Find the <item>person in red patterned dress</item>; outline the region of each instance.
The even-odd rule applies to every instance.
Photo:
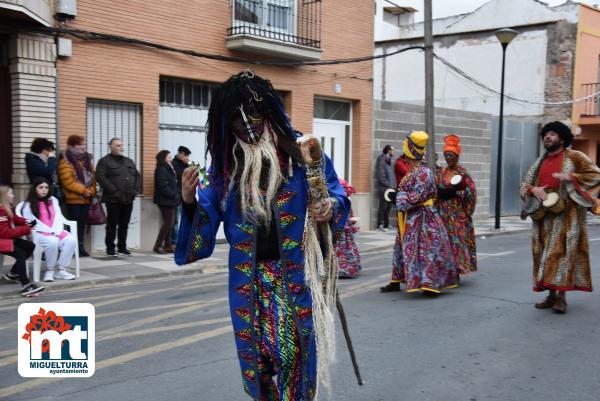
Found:
[[[359,276],[361,269],[361,263],[359,250],[354,238],[354,234],[358,232],[357,219],[351,210],[351,214],[347,221],[343,231],[339,235],[334,246],[338,260],[339,278],[355,278]],[[339,180],[347,196],[350,197],[355,191],[353,186],[343,179]]]
[[[477,197],[475,184],[465,168],[458,164],[461,151],[461,146],[459,137],[455,135],[447,135],[444,139],[444,156],[448,166],[437,170],[436,175],[437,196],[436,205],[439,214],[446,226],[455,259],[461,276],[477,270],[477,259],[474,227],[472,217],[475,210]],[[452,185],[451,181],[455,176],[460,176],[460,183]]]

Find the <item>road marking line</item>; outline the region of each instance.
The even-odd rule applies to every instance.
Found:
[[[210,306],[222,302],[227,302],[227,298],[225,297],[220,298],[192,305],[172,311],[153,316],[143,319],[131,322],[131,323],[123,325],[110,329],[99,332],[96,338],[98,339],[108,335],[113,335],[121,332],[125,332],[131,329],[150,323],[152,323],[187,313],[203,307]]]
[[[593,238],[588,240],[590,242],[596,241],[600,241],[600,238]]]
[[[390,273],[382,274],[371,280],[363,282],[359,284],[353,285],[343,289],[343,292],[340,292],[340,297],[343,299],[348,298],[355,295],[361,294],[365,292],[372,291],[374,287],[384,284],[383,280],[390,277]]]
[[[194,322],[185,323],[176,325],[172,325],[164,327],[157,327],[143,330],[133,331],[125,333],[117,333],[100,338],[96,341],[110,340],[109,339],[129,337],[151,334],[169,331],[203,326],[220,323],[230,322],[230,317],[210,319]],[[15,354],[13,350],[2,351],[2,356],[9,356],[6,358],[0,359],[0,367],[16,363],[18,358],[18,354]]]
[[[2,359],[0,361],[0,367],[10,365],[14,363],[15,365],[17,362],[17,354],[14,354],[10,356]]]
[[[233,332],[231,325],[228,325],[205,332],[182,338],[162,344],[145,348],[122,355],[104,360],[96,363],[96,371],[105,368],[129,362],[146,356],[184,346],[188,345],[227,333]],[[25,391],[66,379],[64,378],[39,378],[37,379],[29,379],[25,382],[18,384],[5,387],[0,389],[0,399]]]
[[[489,256],[487,257],[503,256],[513,254],[516,252],[514,251],[508,251],[504,252],[494,253],[489,253],[477,252],[477,255],[480,256]]]
[[[165,309],[170,309],[189,306],[194,305],[204,305],[204,301],[189,301],[191,302],[180,303],[168,305],[160,305],[148,307],[134,309],[122,310],[97,314],[95,318],[100,318],[117,316],[130,314],[135,313],[160,310]]]
[[[194,310],[222,302],[226,302],[227,298],[224,297],[216,299],[202,302],[197,302],[189,306],[172,311],[149,317],[144,319],[133,321],[131,323],[108,329],[99,331],[96,334],[96,341],[102,340],[105,337],[109,336],[113,337],[134,328],[166,319],[190,312]],[[17,359],[15,355],[0,359],[0,367],[8,365],[16,361]]]
[[[96,299],[114,298],[115,294],[99,295],[94,296],[89,294],[90,291],[96,291],[105,290],[113,288],[125,288],[131,286],[148,284],[178,280],[187,276],[180,276],[174,277],[172,276],[141,282],[114,283],[114,287],[106,286],[96,287],[92,288],[66,289],[56,293],[49,293],[53,295],[60,295],[68,293],[86,292],[86,296],[78,298],[67,297],[63,300],[55,300],[51,302],[79,302],[77,301],[89,302]],[[198,279],[193,279],[177,287],[180,289],[186,289],[191,288],[199,284],[208,283],[220,278],[219,275],[208,275]],[[23,303],[23,298],[11,298],[6,300],[0,300],[0,311],[5,310],[14,310],[14,304],[19,304]],[[171,288],[150,290],[138,295],[141,297],[148,295],[171,291]]]
[[[118,300],[113,300],[102,303],[93,304],[96,309],[100,307],[115,303],[127,301],[138,298],[141,298],[148,295],[153,295],[164,292],[172,291],[172,288],[165,289],[155,290],[151,292],[149,291],[142,294],[138,294],[126,297],[119,298]],[[201,288],[215,286],[219,286],[228,285],[225,283],[197,283],[196,287],[187,287],[190,288]],[[0,325],[0,330],[15,328],[16,323],[13,322],[5,325]],[[125,314],[133,312],[135,310],[126,310],[122,311],[112,312],[115,315]],[[57,303],[62,302],[74,303],[77,300],[71,299],[64,299],[66,300],[61,300],[51,301]],[[97,314],[96,317],[107,316],[107,314]],[[151,309],[145,309],[143,308],[135,311],[153,310]],[[9,309],[14,310],[13,305]],[[113,294],[110,296],[114,298],[115,294]],[[180,290],[183,287],[179,287]],[[186,304],[192,304],[191,302]],[[108,315],[110,315],[110,311]]]
[[[225,323],[231,321],[230,317],[223,318],[209,319],[201,321],[192,322],[175,325],[171,325],[164,327],[159,327],[135,331],[124,333],[120,333],[104,337],[100,340],[106,340],[116,338],[120,338],[138,336],[157,333],[160,333],[168,331],[183,329],[198,327],[219,323]]]

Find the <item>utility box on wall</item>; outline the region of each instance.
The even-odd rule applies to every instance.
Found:
[[[58,15],[70,18],[73,18],[77,16],[77,0],[56,0],[56,12]]]
[[[72,42],[70,39],[64,38],[58,38],[57,45],[57,50],[58,56],[65,57],[71,57],[72,55]]]

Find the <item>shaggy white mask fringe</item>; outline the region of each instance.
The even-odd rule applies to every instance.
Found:
[[[234,157],[232,176],[236,178],[241,167],[241,174],[238,183],[241,209],[246,221],[269,227],[271,218],[271,205],[284,178],[282,174],[276,149],[272,141],[272,133],[270,128],[267,124],[263,135],[257,144],[249,145],[237,138],[233,150],[234,156],[239,148],[244,154],[243,166],[240,167],[238,160]],[[262,196],[263,192],[260,188],[260,179],[265,160],[269,164],[266,196]],[[236,183],[231,179],[230,192]]]

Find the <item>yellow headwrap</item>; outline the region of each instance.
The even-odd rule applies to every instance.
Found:
[[[427,143],[429,137],[427,133],[423,131],[413,131],[404,141],[403,146],[403,150],[405,156],[414,160],[421,160],[425,153]]]

